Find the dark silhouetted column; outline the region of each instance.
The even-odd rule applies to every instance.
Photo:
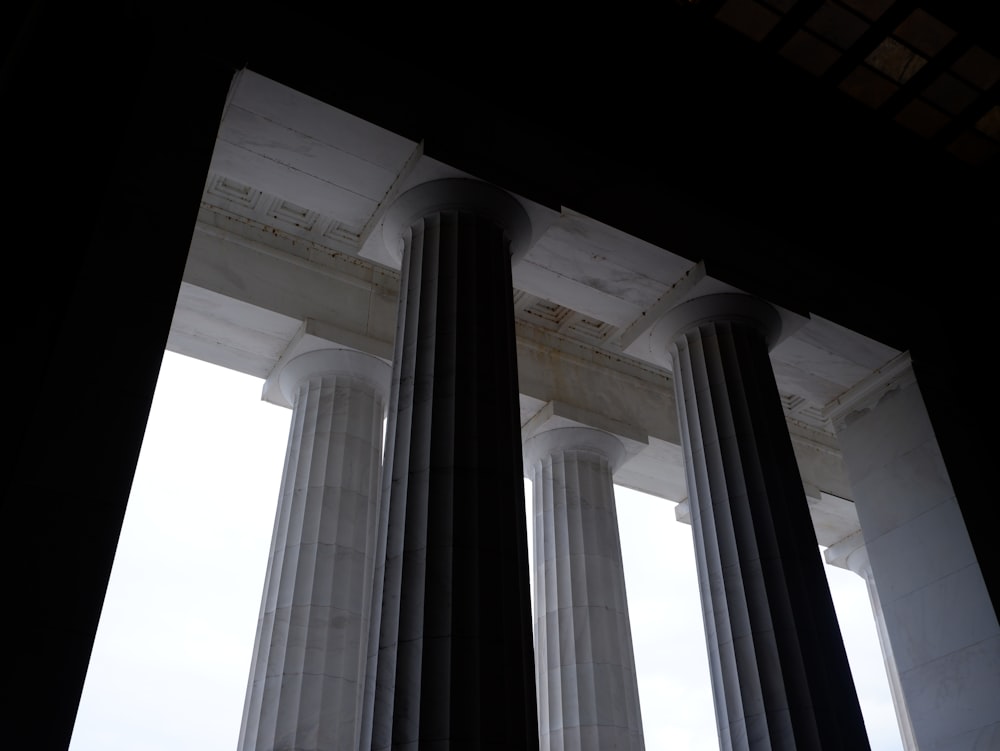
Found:
[[[431,182],[402,195],[387,214],[384,229],[387,245],[402,254],[402,282],[386,470],[389,478],[385,570],[377,659],[377,684],[374,693],[372,749],[536,749],[537,731],[511,273],[511,253],[524,245],[529,222],[514,198],[486,184],[468,179]]]
[[[777,312],[764,302],[741,294],[718,294],[693,299],[673,309],[656,324],[653,332],[665,361],[672,364],[686,466],[699,581],[721,745],[723,749],[812,749],[856,751],[870,747],[768,354],[781,327]]]

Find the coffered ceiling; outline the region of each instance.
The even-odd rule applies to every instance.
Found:
[[[698,9],[757,44],[763,53],[780,57],[816,79],[818,85],[840,92],[878,117],[908,131],[930,149],[942,151],[978,169],[995,165],[1000,148],[1000,55],[996,49],[997,27],[989,3],[928,3],[909,0],[713,0],[697,3]]]

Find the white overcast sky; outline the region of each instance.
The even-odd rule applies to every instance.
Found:
[[[165,354],[69,751],[236,751],[291,412],[260,400],[262,381],[169,352]],[[647,750],[717,751],[718,746],[695,572],[691,528],[674,520],[674,504],[626,489],[615,488]],[[856,574],[826,566],[873,751],[902,750],[865,584]]]

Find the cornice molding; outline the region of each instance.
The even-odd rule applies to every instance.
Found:
[[[886,394],[909,385],[915,382],[915,376],[912,369],[909,352],[903,352],[846,391],[823,408],[823,413],[830,421],[837,433],[848,425],[858,415],[874,408]]]

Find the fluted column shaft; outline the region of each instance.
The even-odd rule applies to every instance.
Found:
[[[372,733],[372,749],[537,749],[526,532],[512,295],[510,227],[486,205],[497,199],[515,214],[522,209],[508,196],[474,181],[447,181],[445,185],[430,184],[402,197],[387,219],[403,236],[402,285],[394,378],[395,420],[392,425],[385,568]]]
[[[381,464],[383,423],[387,405],[390,369],[386,363],[356,351],[326,350],[304,354],[288,363],[279,378],[282,391],[294,408],[240,739],[243,751],[357,749],[361,730],[362,692],[367,651]]]
[[[525,465],[532,483],[534,531],[535,628],[540,747],[543,751],[603,751],[607,749],[640,751],[644,748],[638,691],[613,484],[613,470],[625,458],[622,443],[612,435],[589,428],[559,428],[532,436],[524,444]]]
[[[844,751],[867,749],[869,744],[767,350],[780,325],[776,313],[766,304],[744,295],[712,295],[681,304],[658,325],[662,344],[669,349],[685,454],[696,557],[721,746],[725,749],[840,749]]]

